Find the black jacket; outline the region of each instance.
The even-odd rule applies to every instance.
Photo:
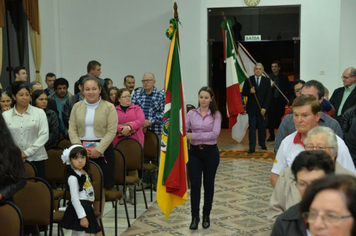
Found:
[[[305,224],[303,219],[299,211],[299,203],[290,208],[278,217],[275,223],[272,231],[271,236],[307,236],[307,233]]]
[[[343,139],[345,140],[347,139],[347,135],[353,122],[355,122],[356,120],[356,107],[352,107],[342,114],[339,122],[344,135]]]
[[[23,188],[27,183],[25,169],[24,165],[22,165],[21,174],[20,180],[16,183],[10,184],[5,186],[1,186],[0,184],[0,192],[3,196],[3,199],[6,200],[13,201],[13,195]]]
[[[59,124],[59,119],[57,114],[53,111],[47,108],[46,107],[45,112],[47,117],[49,128],[49,138],[45,145],[45,149],[48,150],[57,146],[57,143],[59,139],[59,131],[60,133]]]
[[[329,101],[334,106],[335,110],[336,117],[334,118],[338,121],[340,121],[341,116],[337,116],[340,105],[345,89],[345,87],[340,87],[333,92],[332,96]],[[352,107],[355,106],[356,102],[356,87],[351,93],[346,100],[342,109],[342,113],[347,112],[345,111]]]
[[[271,80],[266,77],[262,76],[261,79],[258,89],[256,89],[256,84],[255,77],[254,75],[250,77],[250,79],[252,84],[255,88],[257,97],[259,102],[261,106],[261,108],[268,109],[271,99],[271,85],[270,81]],[[248,97],[248,100],[246,105],[246,109],[247,113],[253,115],[260,114],[260,110],[257,103],[254,95],[250,93],[250,89],[251,87],[248,81],[249,80],[245,80],[242,92],[243,95]]]
[[[77,103],[79,100],[79,94],[75,94],[74,96],[68,98],[62,109],[62,117],[64,124],[67,130],[68,128],[69,130],[69,120],[71,111],[75,103]]]

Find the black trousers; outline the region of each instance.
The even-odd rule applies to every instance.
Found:
[[[217,145],[197,145],[199,146],[190,145],[188,167],[191,184],[191,211],[192,217],[196,217],[199,218],[199,208],[200,204],[201,192],[202,178],[203,180],[204,192],[204,198],[203,215],[209,216],[212,208],[212,204],[214,195],[214,185],[216,173],[220,160],[219,151]]]
[[[268,110],[268,126],[270,137],[274,138],[275,136],[274,131],[276,128],[278,129],[281,122],[281,118],[283,117],[285,111],[285,107],[286,101],[283,97],[280,97],[276,98],[272,98],[271,103]]]

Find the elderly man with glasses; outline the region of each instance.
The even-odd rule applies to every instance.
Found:
[[[293,170],[297,164],[296,162],[297,156],[291,167],[289,167],[281,171],[271,198],[267,213],[267,217],[269,221],[274,222],[278,216],[294,205],[300,202],[306,188],[311,181],[315,179],[313,175],[310,175],[311,178],[307,179],[305,177],[301,178],[297,178],[298,171]],[[346,169],[337,162],[339,149],[338,144],[338,139],[333,130],[328,127],[316,126],[308,132],[307,136],[304,140],[305,146],[305,150],[310,151],[317,150],[326,152],[331,158],[331,160],[335,168],[335,174],[346,174],[356,176],[354,173]],[[308,167],[302,174],[310,173],[312,169]]]
[[[317,126],[321,115],[321,106],[319,101],[312,95],[307,95],[303,94],[295,99],[292,104],[293,110],[293,119],[296,131],[285,138],[282,142],[276,156],[275,162],[272,168],[270,177],[272,186],[274,187],[277,181],[279,175],[281,171],[289,166],[291,166],[295,158],[300,152],[304,150],[304,140],[307,135],[308,131]],[[341,165],[347,169],[356,173],[355,167],[348,149],[344,142],[341,138],[337,137],[338,149],[338,156],[337,160]]]
[[[165,103],[165,96],[163,90],[158,90],[155,86],[155,78],[153,73],[148,73],[148,72],[143,75],[142,80],[142,84],[143,88],[135,91],[132,96],[132,104],[140,106],[144,113],[145,117],[143,128],[144,134],[147,130],[151,130],[156,133],[160,140],[161,137],[162,128],[163,122],[162,124],[163,119]],[[149,177],[145,171],[143,178],[145,188],[149,187],[148,183],[149,181]],[[157,176],[155,175],[155,183]]]

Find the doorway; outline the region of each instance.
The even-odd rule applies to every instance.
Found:
[[[228,119],[226,116],[226,70],[224,61],[223,42],[223,37],[220,24],[223,22],[222,12],[224,12],[226,18],[232,22],[232,31],[236,44],[241,43],[254,58],[258,62],[262,63],[267,74],[271,73],[271,65],[273,61],[279,61],[281,64],[281,73],[288,75],[291,84],[295,80],[299,80],[300,70],[300,6],[275,6],[271,7],[253,7],[225,8],[212,8],[208,9],[208,22],[209,60],[209,86],[213,88],[219,109],[222,114],[222,128],[228,128]],[[244,41],[246,35],[261,35],[261,41]]]

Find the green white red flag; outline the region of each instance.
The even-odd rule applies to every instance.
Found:
[[[245,70],[241,61],[236,52],[232,35],[231,30],[232,23],[228,20],[222,22],[221,26],[223,31],[224,53],[226,68],[227,106],[227,115],[229,118],[229,128],[233,128],[232,136],[239,137],[237,141],[240,142],[245,134],[247,127],[242,130],[237,130],[233,127],[237,124],[237,119],[240,114],[244,113],[243,102],[243,98],[241,95],[242,83],[249,77]],[[246,123],[246,119],[243,119],[245,123]],[[243,125],[244,128],[247,125]],[[238,134],[235,132],[239,132]]]

